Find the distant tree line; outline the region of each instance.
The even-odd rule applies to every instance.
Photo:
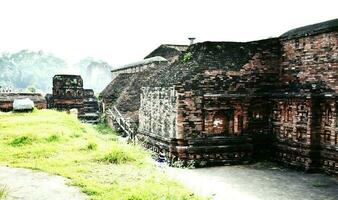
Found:
[[[27,50],[23,50],[16,53],[4,53],[0,54],[0,86],[4,88],[5,87],[10,87],[16,89],[24,90],[33,92],[38,91],[51,92],[52,88],[52,77],[56,74],[65,73],[63,72],[71,71],[76,74],[80,75],[86,80],[88,76],[88,66],[92,65],[93,62],[96,65],[101,65],[105,72],[110,77],[110,66],[105,62],[101,61],[97,61],[91,58],[87,58],[82,60],[74,66],[70,67],[67,64],[64,60],[53,55],[40,51],[36,52]],[[99,87],[95,92],[100,92],[98,90],[102,89],[102,85],[100,89]],[[93,88],[96,89],[97,85],[93,84]]]

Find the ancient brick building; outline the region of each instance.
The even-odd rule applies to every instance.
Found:
[[[131,95],[136,102],[133,108],[138,110],[138,137],[148,147],[156,151],[163,149],[169,159],[192,160],[198,163],[241,163],[263,158],[272,160],[307,170],[321,170],[334,174],[338,174],[338,121],[337,117],[338,101],[338,19],[294,29],[277,38],[248,42],[204,42],[191,45],[186,49],[172,62],[132,74],[143,80],[139,90],[128,91],[123,84],[126,74],[119,74],[106,91],[123,91],[123,96],[127,97]],[[155,50],[150,56],[158,56]],[[113,92],[118,100],[120,95]],[[165,52],[158,51],[164,57]],[[128,112],[128,106],[123,109]],[[109,99],[109,94],[105,98]]]
[[[101,101],[102,105],[104,111],[114,105],[124,115],[137,123],[138,123],[139,115],[138,113],[140,105],[140,98],[141,88],[146,84],[151,81],[153,81],[151,76],[154,72],[165,68],[165,67],[178,60],[179,56],[184,53],[188,46],[182,45],[177,45],[165,44],[161,45],[148,55],[143,60],[125,65],[112,70],[112,81],[100,94]]]
[[[53,107],[54,107],[60,110],[68,110],[74,108],[75,108],[79,109],[83,107],[83,98],[84,94],[83,87],[83,81],[81,77],[82,76],[74,75],[55,75],[53,78]]]
[[[53,95],[45,95],[48,102],[49,108],[55,108],[59,110],[63,110],[78,109],[78,116],[82,121],[94,123],[98,122],[99,118],[99,108],[97,99],[94,95],[94,91],[91,89],[83,89],[83,81],[80,75],[55,75],[53,78]]]
[[[27,98],[33,101],[34,102],[34,106],[38,109],[43,109],[47,108],[47,105],[46,100],[41,93],[32,93],[12,92],[7,92],[9,90],[5,90],[7,91],[5,92],[0,92],[0,111],[12,111],[13,109],[13,104],[14,100],[19,99],[25,99]]]

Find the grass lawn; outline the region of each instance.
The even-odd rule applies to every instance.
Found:
[[[0,200],[5,200],[7,192],[5,187],[0,185]]]
[[[89,125],[80,123],[74,116],[65,113],[52,110],[34,110],[33,113],[0,113],[0,165],[7,165],[15,167],[21,167],[39,170],[66,177],[70,179],[69,184],[78,186],[93,199],[107,200],[110,199],[128,199],[132,200],[151,199],[199,199],[179,184],[171,180],[157,170],[150,158],[150,153],[139,146],[129,145],[119,142],[111,130],[102,125]]]

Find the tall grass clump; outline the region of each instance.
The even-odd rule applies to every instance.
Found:
[[[133,146],[128,146],[121,144],[117,144],[113,146],[113,147],[109,152],[105,154],[103,158],[100,159],[100,162],[101,161],[114,164],[121,164],[129,162],[134,162],[143,159],[144,155],[141,155],[143,154],[136,149],[139,147]]]
[[[49,142],[55,142],[59,141],[60,137],[60,136],[54,134],[46,138],[46,141]]]
[[[33,140],[31,137],[27,136],[17,136],[19,137],[15,137],[10,143],[11,146],[16,147],[22,146],[24,145],[31,144]]]
[[[7,190],[5,186],[0,186],[0,200],[5,200],[5,199],[7,195]]]

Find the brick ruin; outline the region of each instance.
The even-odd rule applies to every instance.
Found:
[[[151,75],[156,71],[163,69],[167,66],[174,62],[178,60],[179,56],[183,54],[188,47],[184,45],[172,45],[166,44],[160,46],[151,53],[145,57],[142,61],[131,63],[120,67],[116,69],[112,70],[112,80],[110,84],[100,93],[99,97],[101,101],[104,113],[106,110],[106,108],[110,108],[114,106],[127,118],[138,124],[139,118],[140,98],[141,88],[149,82],[153,80]]]
[[[80,75],[55,75],[53,78],[53,95],[46,95],[47,101],[50,108],[55,108],[58,110],[65,110],[69,111],[71,109],[78,109],[78,118],[83,121],[91,123],[97,123],[99,120],[99,111],[98,100],[94,95],[94,91],[91,89],[83,89],[83,81]]]
[[[34,102],[34,106],[38,109],[43,109],[47,108],[47,106],[46,99],[39,93],[30,93],[14,92],[10,92],[7,90],[3,92],[0,92],[0,111],[5,112],[14,110],[13,109],[13,103],[15,99],[25,99],[27,98],[33,101]]]
[[[338,19],[299,28],[289,31],[277,38],[248,42],[204,42],[191,45],[176,55],[175,61],[131,74],[120,73],[101,94],[104,101],[111,102],[110,106],[127,102],[137,102],[124,107],[124,113],[128,115],[128,108],[138,113],[138,138],[147,147],[155,151],[164,150],[167,157],[171,160],[193,161],[197,163],[222,163],[239,164],[261,159],[267,159],[308,171],[319,170],[338,175],[338,69]],[[123,82],[128,77],[133,77],[135,87],[126,86]],[[166,52],[155,50],[150,56],[163,56]]]
[[[84,89],[84,95],[82,111],[83,112],[79,113],[79,119],[88,123],[98,123],[99,121],[99,106],[98,99],[95,97],[94,92],[92,89]]]

